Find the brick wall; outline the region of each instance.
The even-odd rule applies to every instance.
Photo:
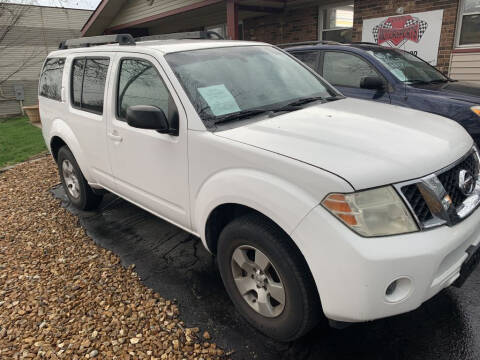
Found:
[[[244,36],[246,40],[261,41],[275,44],[318,40],[318,6],[307,7],[287,10],[285,13],[248,19],[244,20]]]
[[[362,35],[362,27],[363,19],[382,17],[396,15],[396,9],[403,7],[406,13],[421,12],[444,9],[442,31],[440,41],[438,60],[437,67],[441,71],[448,71],[451,53],[454,45],[455,30],[456,26],[458,4],[459,0],[412,0],[408,1],[402,0],[355,0],[354,25],[354,32],[353,37],[354,41],[361,41]]]

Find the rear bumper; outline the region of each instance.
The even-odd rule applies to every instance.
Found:
[[[459,278],[462,265],[468,257],[467,249],[480,243],[480,209],[476,210],[471,216],[453,227],[443,226],[432,230],[396,236],[373,238],[362,238],[346,227],[319,205],[308,215],[291,235],[303,253],[314,277],[326,317],[332,320],[346,322],[362,322],[392,316],[413,310],[443,289],[451,285]],[[386,297],[387,288],[396,279],[404,279],[398,296]]]

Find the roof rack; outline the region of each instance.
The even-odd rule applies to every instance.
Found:
[[[317,41],[319,40],[315,41],[308,41],[304,42],[288,43],[279,44],[275,45],[281,48],[292,46],[312,45],[326,44],[327,45],[344,45],[343,43],[332,41],[323,40]]]
[[[216,32],[212,31],[194,31],[190,32],[185,32],[165,34],[154,35],[134,38],[139,42],[143,41],[166,40],[194,39],[206,39],[225,40],[222,36]]]
[[[113,35],[107,35],[88,37],[66,40],[60,43],[59,49],[64,49],[94,46],[108,44],[131,45],[135,45],[135,41],[133,37],[129,34],[117,34]]]
[[[87,47],[109,44],[130,45],[135,45],[137,41],[167,40],[180,39],[206,39],[225,40],[222,36],[216,32],[212,31],[196,31],[192,32],[188,32],[164,34],[140,37],[134,39],[132,35],[128,34],[121,34],[107,35],[88,37],[66,40],[60,43],[59,49],[63,49]]]

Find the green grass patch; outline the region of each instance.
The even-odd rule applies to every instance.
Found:
[[[5,120],[0,119],[0,168],[27,160],[31,157],[47,150],[40,129],[30,124],[27,117],[21,117],[19,118],[13,118]]]

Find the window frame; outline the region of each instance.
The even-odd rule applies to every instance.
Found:
[[[457,19],[456,25],[455,40],[455,48],[476,48],[480,47],[480,41],[477,43],[469,44],[465,44],[461,45],[460,42],[461,33],[463,24],[463,17],[467,15],[480,15],[480,11],[476,12],[473,12],[463,13],[463,9],[465,1],[466,0],[459,0],[458,4]]]
[[[64,76],[67,63],[67,58],[65,57],[49,57],[44,61],[41,72],[40,77],[38,84],[38,96],[47,99],[54,101],[61,102],[63,101],[62,90],[63,92],[64,84],[63,86],[64,80],[63,78]],[[61,79],[60,90],[60,96],[57,100],[57,98],[53,98],[43,95],[42,96],[41,86],[42,82],[41,82],[45,67],[48,61],[53,59],[58,60],[62,60],[64,61],[63,66]]]
[[[346,1],[320,6],[318,8],[318,32],[317,36],[319,41],[324,41],[323,38],[323,33],[325,32],[351,29],[353,33],[353,30],[354,26],[350,27],[342,27],[331,29],[325,29],[323,28],[324,26],[323,11],[326,10],[334,8],[352,5],[354,5],[354,1],[353,0],[351,1]]]
[[[341,53],[353,56],[358,58],[368,64],[374,71],[378,76],[378,77],[384,81],[387,89],[389,89],[390,84],[383,74],[380,73],[377,68],[373,65],[371,61],[357,54],[348,51],[338,50],[327,50],[323,49],[321,52],[321,61],[320,59],[321,68],[319,68],[319,74],[324,78],[324,73],[325,57],[326,53],[330,52]],[[329,82],[333,87],[344,87],[353,89],[370,90],[359,87],[343,85],[336,85],[332,83],[327,79],[325,77],[325,80]]]
[[[108,74],[111,67],[112,62],[112,58],[107,56],[79,56],[77,57],[73,57],[71,61],[70,74],[69,78],[70,82],[70,90],[69,88],[70,99],[69,103],[72,108],[82,111],[98,115],[103,116],[105,109],[105,95],[107,92],[108,78]],[[108,60],[109,62],[105,78],[105,82],[103,98],[103,107],[101,112],[89,109],[82,108],[83,102],[83,92],[84,86],[85,74],[87,67],[87,60]],[[74,103],[74,95],[73,97],[74,85],[73,79],[74,73],[74,65],[76,60],[85,60],[85,65],[82,76],[81,93],[80,106],[76,106]]]
[[[126,119],[120,117],[119,112],[119,100],[120,80],[122,69],[122,62],[126,60],[138,60],[147,62],[151,64],[157,73],[165,88],[169,95],[168,104],[173,104],[177,113],[178,113],[178,107],[171,92],[166,84],[161,73],[153,62],[147,59],[142,57],[128,56],[121,56],[117,61],[117,72],[115,78],[115,87],[114,85],[115,93],[115,99],[114,103],[115,109],[115,119],[120,122],[126,123]],[[167,114],[165,114],[169,123],[170,123],[170,107]]]

